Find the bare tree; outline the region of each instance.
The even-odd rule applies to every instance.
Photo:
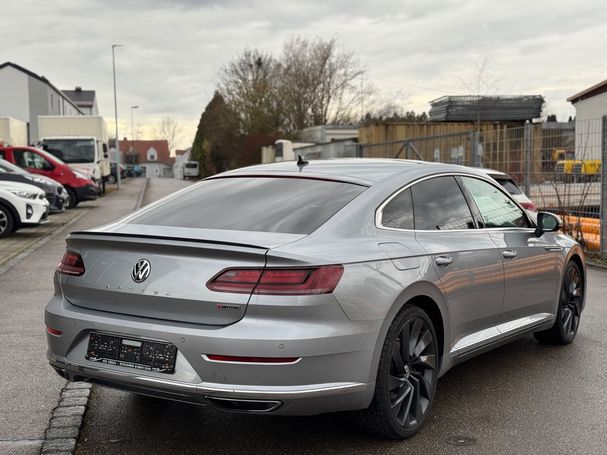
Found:
[[[183,130],[182,126],[176,120],[169,116],[165,116],[160,122],[154,129],[154,137],[157,139],[166,139],[168,143],[169,148],[170,152],[174,150],[178,141]]]
[[[309,126],[320,125],[328,123],[349,123],[359,119],[358,111],[362,92],[358,82],[364,73],[363,67],[355,58],[353,52],[339,48],[336,39],[325,41],[321,39],[310,40],[298,37],[285,42],[281,60],[280,91],[281,97],[289,108],[285,113],[287,118],[285,127],[289,131],[295,132]]]
[[[257,50],[246,50],[230,62],[220,71],[218,89],[232,110],[238,114],[241,121],[241,128],[243,133],[247,134],[272,132],[278,130],[281,125],[281,101],[278,95],[279,71],[280,63],[270,55]]]

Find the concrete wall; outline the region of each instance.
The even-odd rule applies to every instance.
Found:
[[[600,159],[601,155],[602,117],[607,114],[607,93],[603,93],[593,97],[579,101],[575,104],[576,112],[575,144],[576,150],[576,157],[580,159]]]

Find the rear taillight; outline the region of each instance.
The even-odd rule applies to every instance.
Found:
[[[538,210],[536,206],[533,202],[523,202],[519,204],[525,209],[529,211],[536,212],[538,212]]]
[[[218,292],[241,293],[252,293],[266,295],[304,295],[325,294],[333,292],[343,273],[343,265],[331,265],[314,268],[297,269],[227,269],[208,282],[207,286],[210,290]]]
[[[85,270],[84,264],[82,258],[78,253],[67,251],[64,255],[61,261],[58,265],[56,270],[62,274],[74,276],[80,276],[84,274]]]

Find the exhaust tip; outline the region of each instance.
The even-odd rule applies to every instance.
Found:
[[[220,410],[233,412],[252,413],[268,413],[277,410],[283,403],[279,401],[267,400],[258,400],[236,399],[206,396],[205,399],[215,407]]]

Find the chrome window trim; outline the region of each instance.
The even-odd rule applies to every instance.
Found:
[[[402,232],[443,232],[488,232],[486,233],[510,231],[520,232],[525,231],[534,232],[535,229],[531,227],[523,228],[516,227],[494,228],[466,229],[442,230],[433,230],[411,229],[395,228],[384,226],[382,223],[383,210],[390,202],[404,191],[421,182],[434,178],[449,176],[455,177],[459,176],[475,178],[486,182],[507,196],[523,213],[527,220],[533,224],[525,209],[506,192],[503,187],[486,177],[462,172],[449,172],[447,173],[441,173],[423,177],[413,181],[400,188],[393,193],[379,205],[375,212],[375,224],[376,228],[384,230]]]

